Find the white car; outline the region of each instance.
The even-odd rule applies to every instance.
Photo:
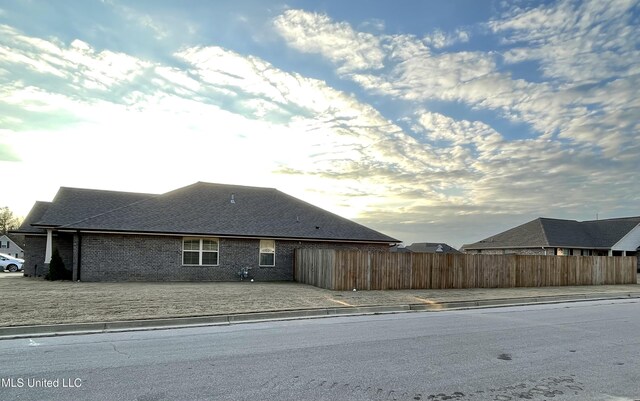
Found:
[[[0,252],[0,271],[7,270],[11,272],[21,271],[23,268],[24,259],[16,258],[6,254]]]

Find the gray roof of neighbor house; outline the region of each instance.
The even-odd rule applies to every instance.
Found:
[[[389,243],[400,241],[317,207],[274,189],[200,182],[160,195],[136,194],[124,193],[123,197],[129,200],[129,204],[121,205],[125,200],[105,191],[84,190],[88,193],[75,192],[63,194],[64,206],[51,206],[39,224],[59,224],[59,229],[118,232],[131,232],[191,235],[204,235],[354,241]],[[94,207],[83,204],[90,198],[100,206]],[[109,207],[105,206],[107,202],[99,199],[106,194],[109,198]],[[75,198],[73,194],[82,196],[82,200]],[[58,194],[52,204],[59,201]],[[108,209],[100,212],[99,208]],[[59,210],[61,215],[55,213]]]
[[[609,249],[640,223],[640,216],[588,221],[565,220],[548,218],[539,218],[472,244],[464,245],[464,250],[475,249],[529,248],[538,247],[569,247]]]
[[[422,243],[414,243],[406,247],[408,249],[412,252],[421,253],[445,253],[460,254],[461,252],[452,247],[445,243],[429,243],[426,242]]]
[[[390,246],[389,251],[395,253],[411,253],[411,251],[405,247],[404,246],[400,246],[400,244],[396,244],[392,246]]]

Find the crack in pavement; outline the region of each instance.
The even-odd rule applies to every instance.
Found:
[[[114,343],[110,343],[110,344],[113,348],[114,351],[119,354],[127,356],[127,360],[128,359],[131,357],[130,354],[123,352],[117,349],[116,345]]]

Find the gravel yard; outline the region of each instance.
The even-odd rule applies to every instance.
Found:
[[[124,283],[50,282],[35,278],[27,278],[18,273],[0,273],[0,291],[5,307],[0,310],[0,326],[115,321],[124,320],[211,315],[265,311],[373,305],[400,305],[449,301],[495,299],[536,296],[596,293],[640,292],[640,285],[495,289],[437,290],[420,290],[336,292],[292,282],[216,282]]]

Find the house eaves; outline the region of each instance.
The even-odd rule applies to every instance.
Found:
[[[227,238],[232,239],[267,239],[293,241],[316,242],[337,242],[336,238],[330,237],[282,237],[263,235],[236,235],[208,233],[184,232],[179,233],[175,232],[161,232],[147,231],[143,232],[129,231],[102,230],[80,229],[70,229],[60,228],[58,232],[72,233],[91,234],[124,235],[156,236],[175,237]],[[338,242],[351,243],[368,243],[391,244],[399,243],[399,240],[389,241],[383,240],[345,239]]]

